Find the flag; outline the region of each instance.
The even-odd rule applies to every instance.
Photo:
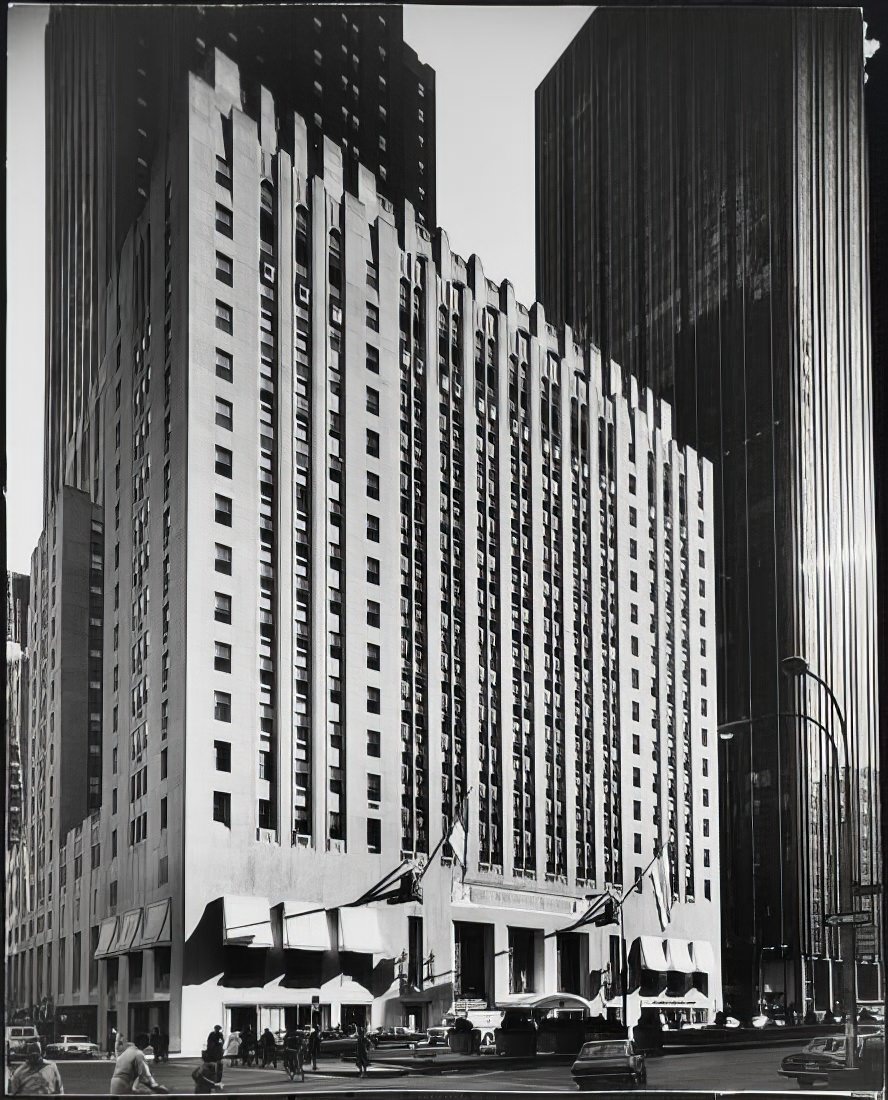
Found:
[[[651,880],[658,917],[662,931],[665,931],[671,919],[672,900],[672,893],[669,869],[669,852],[668,845],[663,845],[648,874]]]
[[[459,805],[450,827],[447,839],[455,858],[462,867],[464,876],[467,865],[467,796]]]

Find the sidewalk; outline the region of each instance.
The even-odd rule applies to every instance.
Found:
[[[403,1073],[418,1074],[432,1074],[448,1072],[471,1072],[479,1070],[494,1069],[504,1071],[535,1067],[572,1065],[576,1058],[575,1054],[481,1055],[469,1055],[455,1054],[442,1047],[440,1054],[433,1050],[426,1050],[409,1054],[380,1057],[378,1053],[371,1064],[371,1071],[375,1066],[401,1069]]]

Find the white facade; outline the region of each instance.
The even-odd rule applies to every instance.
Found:
[[[237,68],[217,52],[214,86],[194,75],[169,145],[153,166],[150,198],[124,249],[107,311],[110,351],[103,370],[105,562],[104,735],[100,865],[54,925],[99,957],[95,988],[51,985],[56,1004],[94,1005],[100,1042],[115,1015],[125,1030],[168,1028],[172,1049],[196,1053],[210,1027],[279,1026],[319,1004],[325,1020],[435,1023],[455,1002],[505,1005],[531,992],[576,992],[600,1008],[620,1005],[610,975],[617,927],[557,935],[586,910],[586,895],[622,888],[631,974],[661,951],[692,958],[700,989],[670,1002],[710,1013],[721,1003],[711,466],[671,440],[669,408],[622,384],[619,371],[516,302],[510,284],[492,285],[476,256],[466,263],[415,223],[410,205],[396,216],[365,172],[358,199],[341,190],[341,150],[325,145],[325,177],[307,178],[304,123],[279,119],[264,89],[254,118],[244,112]],[[425,904],[347,906],[406,857],[428,859],[462,799],[468,798],[468,867],[464,879],[449,850],[434,856],[423,881]],[[674,917],[661,932],[650,885],[627,894],[663,842],[673,851]]]

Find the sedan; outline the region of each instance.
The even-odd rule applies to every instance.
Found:
[[[48,1046],[46,1051],[47,1057],[54,1059],[73,1058],[96,1058],[99,1054],[99,1047],[86,1036],[82,1035],[63,1035],[59,1041]]]
[[[583,1045],[571,1069],[571,1073],[578,1088],[582,1090],[594,1089],[615,1081],[625,1081],[633,1085],[645,1085],[647,1078],[645,1056],[638,1051],[634,1043],[629,1040],[591,1041]]]
[[[819,1084],[827,1084],[830,1071],[843,1065],[845,1060],[845,1036],[826,1036],[812,1039],[803,1050],[788,1055],[782,1061],[779,1073],[783,1076],[796,1079],[799,1087],[806,1088]]]

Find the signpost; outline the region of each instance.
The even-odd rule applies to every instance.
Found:
[[[871,914],[864,912],[853,911],[833,914],[827,914],[824,919],[824,923],[828,926],[858,926],[871,924]]]

